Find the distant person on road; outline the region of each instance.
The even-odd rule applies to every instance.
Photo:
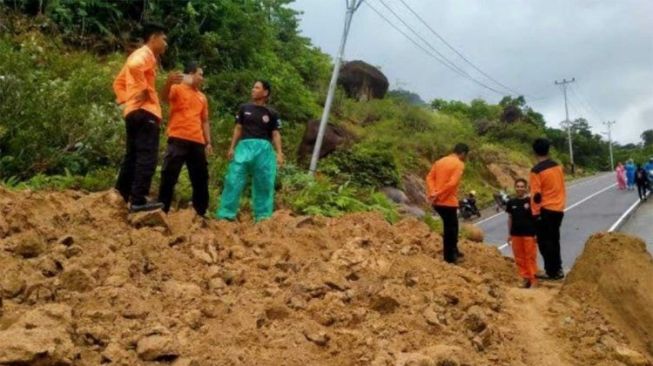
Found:
[[[519,274],[523,281],[523,288],[529,288],[536,284],[537,260],[537,246],[535,237],[536,233],[535,221],[531,209],[530,197],[528,195],[528,185],[526,179],[520,178],[515,181],[516,197],[509,200],[506,207],[506,212],[508,215],[508,224],[509,236],[507,241],[512,247],[513,253]]]
[[[653,183],[653,157],[651,157],[648,162],[648,163],[645,164],[644,169],[648,174],[649,181],[652,181]]]
[[[627,162],[625,169],[626,169],[627,183],[627,189],[630,190],[634,190],[635,182],[635,176],[636,166],[632,159],[629,159]]]
[[[531,171],[530,176],[531,210],[536,219],[537,239],[539,249],[544,261],[546,274],[538,277],[544,280],[559,280],[564,278],[561,255],[560,240],[560,228],[564,215],[566,196],[564,173],[562,167],[549,157],[550,143],[547,139],[539,138],[533,142],[533,150],[538,161]]]
[[[626,188],[626,173],[625,168],[621,162],[618,162],[616,170],[616,175],[618,187],[619,190],[625,190]]]
[[[280,122],[278,114],[267,105],[271,91],[271,86],[267,81],[259,80],[254,83],[251,92],[251,102],[241,106],[236,116],[236,124],[228,154],[229,164],[218,210],[216,214],[217,218],[231,221],[235,220],[239,210],[241,194],[250,176],[252,180],[252,202],[254,218],[256,222],[267,219],[272,216],[274,205],[274,194],[277,166],[282,166],[284,162],[280,130]]]
[[[209,200],[208,183],[208,170],[207,155],[212,154],[208,106],[207,98],[201,91],[203,80],[203,69],[194,62],[190,62],[185,67],[184,71],[183,82],[175,85],[167,84],[162,93],[162,101],[170,103],[170,117],[167,130],[168,141],[161,172],[161,181],[159,193],[159,202],[163,203],[165,212],[169,211],[176,184],[183,165],[187,166],[192,189],[192,205],[198,216],[204,216],[208,207]]]
[[[651,191],[651,180],[647,171],[642,166],[638,164],[637,169],[635,175],[635,180],[637,187],[638,193],[640,200],[647,201],[647,191]]]
[[[440,159],[435,162],[426,178],[426,182],[428,199],[437,213],[439,214],[443,222],[443,248],[444,259],[446,262],[455,264],[462,255],[459,251],[457,246],[459,226],[457,215],[457,209],[459,204],[458,195],[458,190],[464,170],[464,163],[467,157],[469,148],[466,144],[460,143],[455,146],[453,153]]]
[[[164,206],[160,203],[147,201],[152,178],[156,170],[159,141],[159,126],[162,114],[155,83],[158,58],[167,50],[167,39],[164,28],[159,25],[150,24],[145,26],[144,37],[145,45],[133,52],[129,57],[113,83],[113,88],[117,98],[117,103],[122,107],[126,125],[126,152],[120,170],[116,187],[126,202],[130,202],[130,212],[145,211],[158,209]],[[171,73],[168,83],[176,83],[180,81],[180,75]]]

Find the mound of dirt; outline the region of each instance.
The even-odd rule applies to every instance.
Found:
[[[463,240],[460,245],[465,257],[460,266],[443,263],[441,237],[413,218],[391,226],[377,214],[353,214],[340,218],[298,217],[282,210],[262,224],[220,222],[198,218],[188,209],[165,215],[159,212],[130,215],[118,194],[112,191],[93,194],[61,193],[8,192],[0,189],[0,305],[0,365],[208,365],[532,365],[551,352],[528,355],[533,345],[526,336],[529,318],[515,316],[532,302],[511,300],[516,280],[514,265],[493,247]],[[545,330],[533,332],[554,350],[563,349]],[[547,317],[540,317],[536,326],[548,329]],[[537,303],[543,307],[549,301],[541,298]],[[586,365],[569,361],[568,365]]]
[[[564,285],[561,293],[581,304],[590,304],[595,317],[604,316],[641,352],[653,358],[653,260],[641,239],[621,233],[597,233],[589,239],[582,254],[577,260]],[[617,348],[613,341],[609,340],[606,346],[616,353],[622,353],[617,358],[644,359],[621,346]],[[641,363],[633,362],[631,364],[651,364],[641,360]]]

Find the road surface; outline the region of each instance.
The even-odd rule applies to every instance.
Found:
[[[647,246],[649,252],[653,254],[653,197],[649,196],[648,201],[641,204],[627,221],[618,231],[637,236],[644,240]]]
[[[633,205],[638,199],[636,191],[619,191],[616,186],[616,180],[613,173],[603,173],[598,175],[575,182],[570,183],[567,187],[567,203],[564,218],[561,229],[561,252],[564,270],[567,271],[572,267],[576,257],[580,255],[589,236],[596,232],[609,230],[618,222],[623,221],[623,216]],[[499,213],[477,221],[476,224],[484,230],[486,242],[498,247],[504,255],[512,256],[510,247],[505,243],[507,236],[507,214]]]

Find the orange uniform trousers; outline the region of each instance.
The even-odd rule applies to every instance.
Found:
[[[511,236],[512,249],[515,261],[518,268],[518,272],[521,277],[535,282],[535,275],[537,271],[537,245],[535,237],[531,236]]]

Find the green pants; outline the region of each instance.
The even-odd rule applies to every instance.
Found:
[[[263,139],[246,139],[240,141],[236,147],[233,159],[229,164],[219,205],[216,215],[219,219],[235,220],[239,210],[241,194],[250,176],[252,180],[252,201],[254,218],[257,222],[268,218],[272,215],[274,206],[274,191],[277,168],[276,155],[270,142]]]

